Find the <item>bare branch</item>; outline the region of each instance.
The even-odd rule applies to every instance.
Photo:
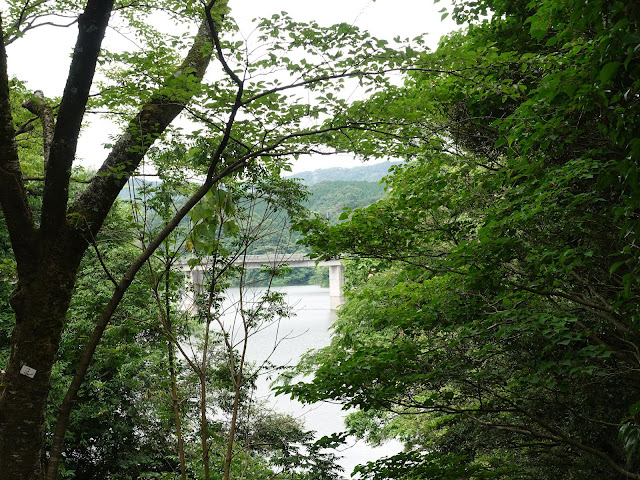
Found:
[[[53,108],[47,104],[46,100],[42,91],[40,90],[36,90],[33,97],[23,103],[23,107],[28,110],[39,118],[42,124],[43,136],[44,164],[44,169],[46,171],[53,139],[54,129],[54,117]]]
[[[220,41],[216,22],[212,19],[211,12],[212,9],[215,4],[216,0],[210,0],[208,4],[205,7],[205,13],[212,39],[214,43],[219,61],[220,61],[225,71],[238,87],[242,88],[243,82],[233,71],[227,63],[223,53]]]
[[[18,137],[18,136],[28,132],[33,131],[35,127],[32,123],[36,120],[36,118],[32,118],[26,122],[17,129],[14,134],[14,137]]]
[[[26,15],[26,10],[31,10],[40,5],[45,3],[50,0],[41,0],[31,5],[31,7],[26,8],[30,1],[27,0],[19,17],[12,28],[17,31],[12,36],[5,40],[5,46],[9,45],[23,36],[27,32],[43,26],[48,26],[60,28],[66,28],[71,26],[78,22],[78,17],[76,16],[62,15],[49,12],[41,14]],[[41,22],[36,24],[36,21],[46,17],[72,18],[69,22],[61,24],[50,21]],[[24,28],[20,29],[20,28],[24,23]]]
[[[339,73],[323,75],[281,86],[266,90],[247,99],[242,102],[243,106],[261,98],[272,94],[300,87],[314,84],[326,81],[344,78],[373,77],[391,73],[402,73],[415,72],[447,74],[464,78],[458,71],[437,69],[417,68],[406,68],[401,67],[397,68],[389,68],[377,70],[360,70],[346,71]]]
[[[117,282],[112,275],[106,265],[99,250],[97,243],[94,237],[92,236],[89,242],[93,247],[100,264],[103,270],[109,279],[116,288],[119,286]],[[89,234],[93,235],[90,229],[89,230]]]

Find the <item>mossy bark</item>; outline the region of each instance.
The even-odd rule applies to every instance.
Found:
[[[50,379],[75,281],[75,274],[82,255],[82,249],[66,247],[65,242],[56,242],[54,252],[46,252],[39,257],[29,275],[20,280],[11,298],[11,304],[15,312],[16,321],[11,340],[12,347],[4,380],[4,387],[0,396],[0,480],[41,480],[44,475],[44,457],[43,450],[46,420],[47,399],[50,387]],[[35,370],[33,378],[20,371],[24,366]]]

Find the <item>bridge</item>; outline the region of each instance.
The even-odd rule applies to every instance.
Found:
[[[254,269],[261,268],[265,266],[273,268],[280,267],[285,265],[290,268],[325,266],[329,266],[329,284],[330,306],[332,310],[336,309],[343,301],[343,296],[342,289],[344,282],[344,267],[339,259],[320,261],[312,259],[305,255],[297,254],[290,254],[286,255],[273,256],[263,255],[248,255],[237,259],[232,263],[235,265],[242,265],[248,269]],[[190,280],[197,290],[201,288],[204,283],[204,273],[206,269],[210,264],[205,261],[191,269],[186,262],[180,262],[176,265],[187,275],[190,271]]]

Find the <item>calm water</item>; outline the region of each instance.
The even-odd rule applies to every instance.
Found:
[[[286,294],[287,302],[293,307],[296,314],[293,318],[284,319],[265,328],[250,337],[248,347],[248,359],[261,364],[267,359],[276,366],[295,365],[300,357],[310,349],[320,348],[330,344],[330,327],[335,319],[335,312],[329,309],[329,289],[316,286],[292,286],[275,289]],[[273,397],[269,388],[270,380],[264,375],[258,383],[258,396],[265,399],[275,410],[303,419],[307,429],[314,430],[321,436],[344,430],[343,419],[346,413],[339,404],[321,403],[307,406],[283,396]],[[347,477],[357,464],[396,453],[402,449],[398,442],[392,442],[375,449],[363,442],[352,441],[339,453],[344,457],[340,463]],[[233,302],[237,302],[239,293],[237,289],[232,289],[229,293],[229,305]],[[227,318],[230,326],[233,322],[233,309],[229,308]]]

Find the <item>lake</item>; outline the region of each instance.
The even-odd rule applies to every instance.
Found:
[[[293,318],[286,318],[273,324],[251,336],[248,346],[248,359],[259,364],[268,359],[275,365],[295,365],[303,354],[309,350],[324,347],[330,343],[330,328],[336,317],[336,311],[330,310],[329,297],[329,289],[317,286],[288,286],[273,289],[285,293],[288,304],[292,306],[296,314]],[[267,400],[273,409],[303,419],[307,429],[316,431],[321,436],[344,430],[343,419],[346,414],[341,405],[324,402],[307,406],[283,396],[274,397],[269,388],[269,380],[263,377],[258,383],[257,395]],[[350,440],[349,444],[339,453],[344,457],[340,462],[347,478],[357,464],[394,454],[401,450],[401,443],[391,442],[375,449],[361,441]],[[229,289],[228,294],[227,307],[238,301],[239,289]],[[229,321],[233,317],[229,312]]]

